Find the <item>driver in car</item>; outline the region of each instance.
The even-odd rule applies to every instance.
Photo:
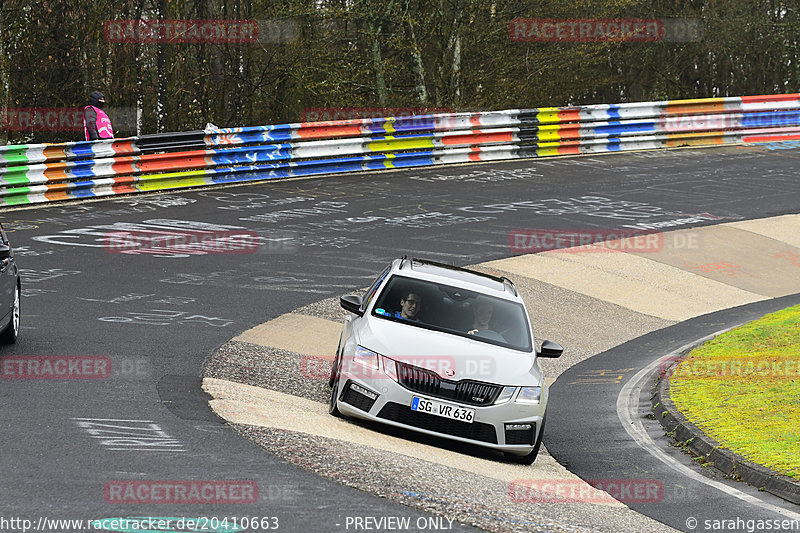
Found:
[[[394,317],[412,321],[419,321],[418,314],[422,305],[422,298],[419,294],[412,292],[408,292],[405,297],[401,298],[400,302],[401,310],[394,313]]]

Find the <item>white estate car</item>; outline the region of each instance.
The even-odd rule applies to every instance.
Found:
[[[537,357],[560,357],[564,348],[546,340],[537,354],[525,304],[510,280],[456,267],[404,257],[395,260],[376,278],[363,297],[352,295],[340,297],[341,306],[348,311],[330,378],[331,392],[329,410],[333,416],[346,415],[500,450],[513,460],[528,464],[535,460],[542,439],[548,392]]]

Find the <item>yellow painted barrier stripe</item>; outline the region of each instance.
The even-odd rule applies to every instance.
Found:
[[[538,108],[537,116],[537,120],[541,123],[557,123],[561,121],[559,116],[560,108],[556,107],[547,107],[543,108]]]
[[[384,166],[387,168],[395,168],[395,166],[392,160],[396,157],[395,154],[386,154],[386,158],[383,162]]]
[[[552,147],[554,148],[540,148],[536,150],[537,155],[543,157],[560,155],[557,147]]]
[[[561,139],[560,131],[562,129],[560,125],[545,125],[538,128],[537,135],[538,139],[543,142],[556,141]]]
[[[390,137],[384,140],[376,141],[367,143],[368,150],[376,152],[399,150],[415,149],[434,148],[433,138],[409,139],[397,139]]]
[[[210,181],[210,176],[203,171],[187,171],[162,174],[150,174],[140,176],[139,181],[135,186],[138,190],[145,191],[152,191],[164,189],[207,185]]]
[[[153,191],[177,188],[208,185],[212,182],[202,179],[196,179],[177,178],[173,179],[158,180],[157,182],[137,183],[136,188],[141,191]]]

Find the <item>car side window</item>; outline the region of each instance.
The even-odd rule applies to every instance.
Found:
[[[9,245],[9,242],[6,234],[4,229],[0,223],[0,236],[2,239],[2,243],[5,245]]]
[[[365,311],[370,302],[382,284],[391,269],[391,265],[389,265],[375,280],[366,292],[365,296],[362,301],[361,309]]]

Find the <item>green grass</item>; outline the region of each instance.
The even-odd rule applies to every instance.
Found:
[[[800,304],[769,315],[719,336],[692,351],[678,366],[670,379],[671,397],[676,406],[688,419],[721,445],[754,462],[796,479],[800,479]]]

